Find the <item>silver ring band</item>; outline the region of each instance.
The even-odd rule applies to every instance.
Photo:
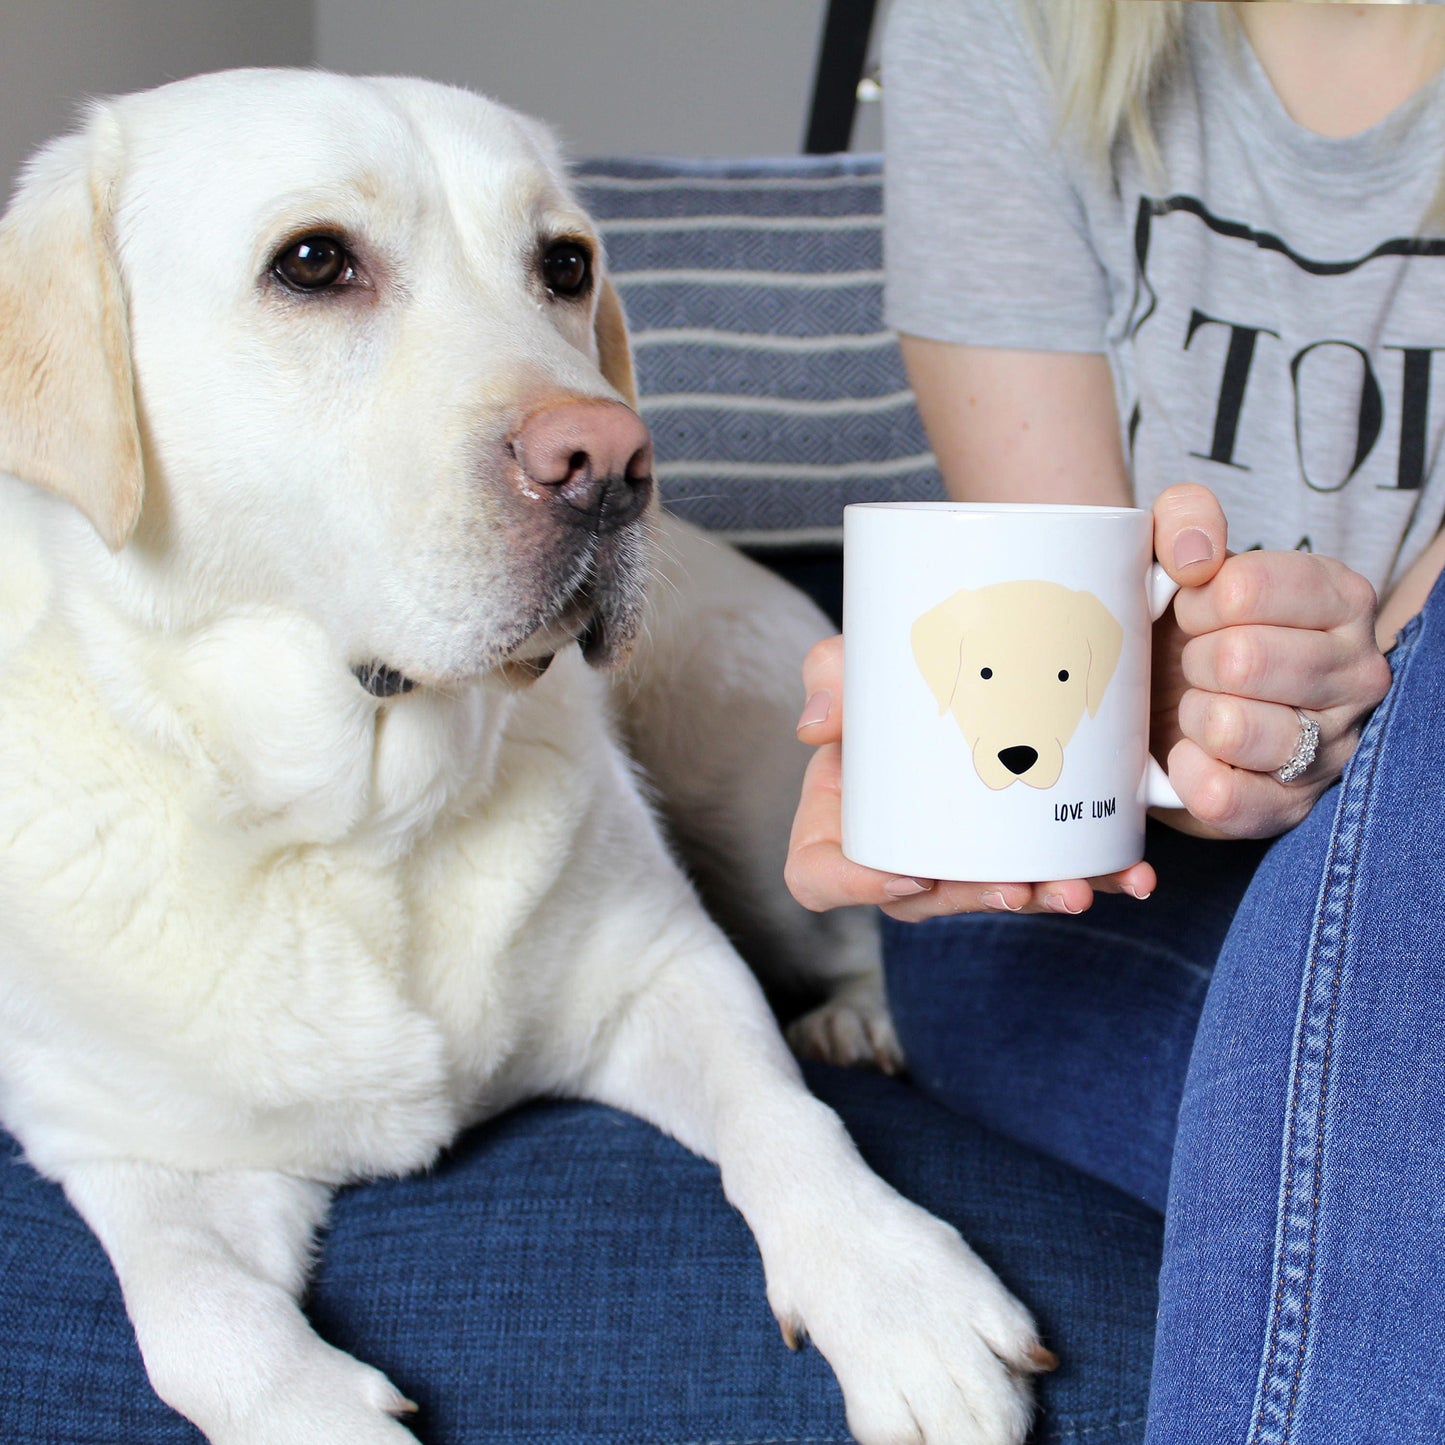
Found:
[[[1281,783],[1291,783],[1303,775],[1312,764],[1317,756],[1320,732],[1319,722],[1297,708],[1295,712],[1300,724],[1300,731],[1292,753],[1285,765],[1276,771],[1275,776]]]

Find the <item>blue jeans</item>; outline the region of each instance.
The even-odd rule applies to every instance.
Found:
[[[1445,1438],[1445,895],[1445,587],[1439,587],[1393,653],[1394,687],[1368,725],[1346,776],[1298,828],[1268,849],[1151,835],[1162,886],[1148,902],[1102,897],[1080,918],[968,918],[888,928],[890,994],[917,1083],[953,1108],[1168,1211],[1147,1438],[1149,1445],[1436,1445]]]

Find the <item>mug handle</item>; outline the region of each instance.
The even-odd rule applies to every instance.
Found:
[[[1181,808],[1185,806],[1170,782],[1166,772],[1150,754],[1147,759],[1143,790],[1145,807]],[[1179,587],[1159,563],[1155,562],[1151,567],[1147,582],[1148,601],[1151,621],[1157,621],[1172,601]]]

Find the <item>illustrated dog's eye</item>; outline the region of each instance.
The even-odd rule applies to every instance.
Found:
[[[991,679],[993,675],[993,670],[989,667],[981,668],[980,677],[985,680]]]
[[[591,281],[592,256],[590,250],[582,241],[562,240],[549,244],[542,256],[542,270],[544,282],[548,290],[556,296],[569,299],[583,295]]]
[[[291,289],[303,292],[316,292],[348,284],[356,278],[355,262],[344,245],[335,237],[322,234],[304,237],[290,244],[277,255],[272,266],[273,274]]]
[[[1067,682],[1069,678],[1069,672],[1066,670],[1060,670],[1057,675],[1060,682]]]

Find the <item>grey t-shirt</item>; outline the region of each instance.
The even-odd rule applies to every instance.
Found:
[[[1231,548],[1307,549],[1342,558],[1386,592],[1440,529],[1445,497],[1439,453],[1445,410],[1445,228],[1419,229],[1445,173],[1445,77],[1368,132],[1343,139],[1322,137],[1290,120],[1243,35],[1227,27],[1221,4],[1186,5],[1186,47],[1151,109],[1164,174],[1150,177],[1127,139],[1116,145],[1111,176],[1099,174],[1059,132],[1056,105],[1014,0],[894,0],[884,43],[886,312],[900,332],[978,346],[1106,353],[1113,371],[1122,432],[1141,504],[1178,480],[1211,486],[1227,509]]]

